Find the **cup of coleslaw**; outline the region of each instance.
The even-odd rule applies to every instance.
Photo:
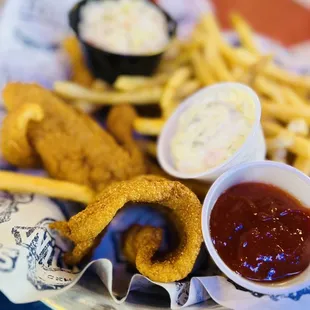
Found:
[[[265,142],[260,122],[261,114],[261,105],[257,94],[249,87],[240,83],[227,82],[205,87],[182,102],[167,121],[159,137],[157,154],[160,165],[168,174],[181,179],[196,179],[208,182],[213,182],[223,173],[234,166],[243,163],[265,159],[266,149]]]
[[[69,22],[70,26],[78,38],[81,45],[86,62],[90,70],[95,77],[102,79],[112,84],[119,75],[141,75],[148,76],[152,74],[158,66],[162,56],[168,45],[176,32],[176,22],[164,11],[156,4],[147,0],[132,1],[126,0],[83,0],[75,5],[71,10],[69,14]],[[130,7],[136,6],[141,10],[140,14]],[[118,5],[121,6],[118,10]]]

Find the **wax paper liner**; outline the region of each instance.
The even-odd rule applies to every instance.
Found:
[[[90,263],[80,270],[67,268],[62,259],[62,254],[69,249],[70,244],[55,232],[48,229],[48,224],[55,220],[61,220],[65,218],[64,213],[69,215],[71,207],[63,203],[40,196],[31,194],[12,194],[5,192],[0,192],[0,289],[12,302],[19,303],[29,302],[51,297],[68,289],[76,283],[86,270],[90,269],[99,276],[117,304],[125,301],[130,291],[136,290],[151,294],[168,295],[170,299],[170,305],[172,309],[184,307],[201,302],[211,297],[220,304],[232,309],[262,309],[291,307],[303,309],[310,300],[310,287],[304,290],[288,296],[268,296],[246,291],[222,276],[213,276],[193,277],[188,280],[172,283],[154,283],[141,275],[135,274],[126,262],[122,254],[120,241],[123,231],[133,223],[150,224],[165,228],[166,223],[163,217],[155,210],[146,206],[132,206],[119,213],[111,223],[101,243],[94,252]],[[214,273],[214,268],[211,263],[209,273]]]

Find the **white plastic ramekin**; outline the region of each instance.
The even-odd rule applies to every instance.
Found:
[[[259,99],[257,95],[252,89],[245,85],[238,83],[226,82],[228,83],[221,83],[206,87],[197,92],[188,98],[182,103],[178,107],[166,123],[160,135],[158,142],[158,160],[163,169],[169,174],[178,178],[189,179],[197,179],[208,182],[212,182],[223,173],[232,167],[241,163],[262,160],[265,158],[266,148],[263,134],[260,123],[261,113],[261,107]],[[230,102],[236,102],[241,101],[247,103],[249,108],[254,108],[255,114],[255,120],[251,131],[245,142],[236,153],[220,165],[201,173],[197,173],[193,174],[180,172],[174,166],[170,148],[172,138],[175,134],[179,118],[181,114],[186,113],[186,110],[193,105],[198,105],[204,102],[215,102],[213,101]]]
[[[248,280],[237,274],[226,265],[217,252],[212,242],[210,232],[210,220],[211,212],[217,200],[225,190],[237,184],[247,182],[258,182],[271,184],[280,188],[297,198],[304,206],[310,209],[310,178],[295,168],[284,164],[270,161],[261,161],[257,162],[248,163],[237,166],[229,170],[216,180],[210,189],[204,201],[202,213],[202,228],[204,240],[208,250],[212,258],[216,264],[225,275],[236,283],[247,289],[264,294],[286,294],[295,292],[304,288],[310,286],[310,266],[303,272],[297,276],[283,282],[267,283],[261,283]]]

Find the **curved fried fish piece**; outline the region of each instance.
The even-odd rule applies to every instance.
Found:
[[[89,186],[97,192],[113,181],[126,180],[146,172],[146,167],[143,155],[131,136],[132,128],[132,118],[135,113],[131,106],[118,106],[116,110],[112,110],[110,124],[110,129],[123,123],[124,140],[118,137],[121,146],[109,133],[104,130],[89,116],[67,104],[50,91],[35,84],[8,83],[3,91],[4,103],[9,113],[2,126],[2,142],[1,146],[5,159],[12,164],[21,167],[30,167],[37,166],[40,161],[50,175],[55,178]],[[39,106],[41,113],[37,112]]]
[[[144,242],[145,236],[148,236],[147,241],[153,244],[156,249],[159,249],[163,236],[163,231],[161,228],[157,228],[149,225],[143,226],[138,224],[134,224],[125,232],[123,240],[123,254],[132,265],[136,265],[136,259],[138,250]]]
[[[44,113],[42,109],[39,105],[31,103],[25,103],[20,106],[20,108],[11,112],[3,121],[2,137],[1,143],[2,151],[4,158],[10,158],[10,162],[13,164],[18,163],[19,167],[23,168],[32,167],[36,167],[40,165],[40,159],[28,140],[28,126],[30,122],[36,122],[42,121],[44,117]],[[10,125],[14,122],[14,126]]]
[[[101,193],[82,211],[73,217],[67,222],[56,222],[50,225],[51,228],[59,230],[62,234],[74,242],[75,246],[72,253],[66,253],[65,259],[68,264],[78,264],[94,246],[97,238],[113,219],[119,209],[120,209],[128,202],[140,202],[155,203],[172,212],[172,216],[178,232],[180,239],[178,246],[161,260],[154,259],[154,254],[158,251],[161,240],[161,232],[158,228],[146,227],[137,232],[139,237],[136,243],[137,247],[133,252],[132,257],[140,273],[154,281],[163,282],[168,282],[180,280],[186,277],[192,270],[197,257],[199,253],[202,242],[202,234],[200,222],[201,205],[198,199],[192,191],[180,183],[175,181],[171,181],[161,177],[150,175],[136,177],[133,179],[112,184]]]

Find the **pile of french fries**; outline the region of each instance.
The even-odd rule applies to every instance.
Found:
[[[216,20],[212,13],[201,17],[188,41],[174,40],[166,52],[156,74],[151,77],[121,76],[117,79],[112,87],[101,81],[95,81],[89,86],[82,85],[71,81],[60,81],[55,83],[54,91],[85,111],[92,111],[95,106],[124,104],[124,102],[136,105],[158,104],[161,110],[161,117],[157,118],[137,117],[134,126],[136,131],[144,135],[157,136],[174,110],[182,100],[201,88],[218,82],[233,81],[245,83],[254,89],[259,96],[262,104],[262,125],[265,135],[269,159],[291,164],[310,176],[310,138],[309,134],[310,118],[310,76],[302,76],[286,71],[274,63],[272,55],[262,55],[256,46],[251,28],[242,17],[237,14],[231,16],[232,24],[239,37],[240,46],[232,46],[223,38]],[[148,153],[156,155],[156,145],[152,141],[143,146]]]

